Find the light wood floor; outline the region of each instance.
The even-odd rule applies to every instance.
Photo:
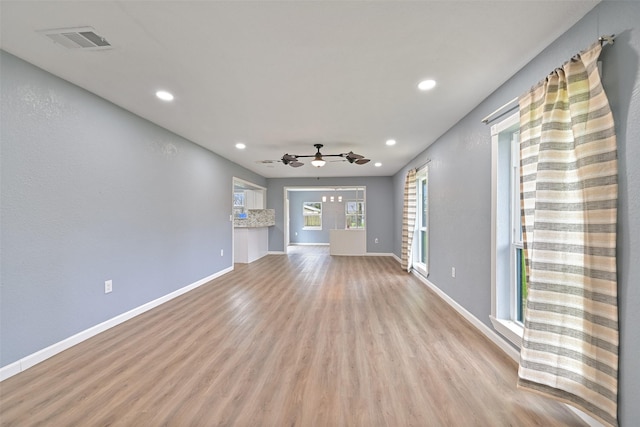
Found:
[[[96,426],[114,425],[141,426],[580,426],[584,425],[565,406],[516,389],[516,365],[411,275],[404,273],[394,259],[386,257],[329,257],[326,250],[298,250],[288,256],[274,254],[248,265],[236,265],[235,271],[80,344],[0,384],[1,425]]]

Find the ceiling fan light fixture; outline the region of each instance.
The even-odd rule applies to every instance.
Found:
[[[323,167],[326,163],[326,161],[321,158],[323,157],[316,156],[311,162],[312,165],[317,168]]]
[[[321,155],[320,150],[323,146],[323,144],[314,144],[314,146],[317,150],[317,154],[316,152],[314,159],[311,162],[312,165],[317,168],[323,167],[326,163],[326,162],[322,157],[322,153]]]

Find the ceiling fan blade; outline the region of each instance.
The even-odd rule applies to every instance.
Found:
[[[340,154],[340,158],[341,157],[350,163],[354,163],[354,162],[356,159],[356,157],[353,157],[354,152],[350,152],[348,153],[344,153]]]
[[[289,163],[290,165],[291,166],[295,168],[295,167],[299,167],[304,165],[304,163],[298,161],[294,161]]]
[[[287,152],[282,158],[283,160],[287,160],[288,162],[292,162],[297,160],[297,157],[293,155],[289,155]]]
[[[369,159],[361,158],[355,161],[355,163],[359,165],[362,165],[367,163],[371,160]]]
[[[355,160],[364,158],[364,156],[357,154],[356,154],[351,151],[345,156],[348,158],[350,158],[355,159]]]

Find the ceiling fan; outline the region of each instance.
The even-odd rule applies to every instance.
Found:
[[[325,165],[327,161],[322,157],[339,157],[351,163],[362,165],[368,163],[371,159],[366,159],[363,155],[356,154],[351,151],[348,153],[333,154],[323,155],[320,151],[324,144],[314,144],[317,150],[316,154],[306,155],[284,154],[281,160],[285,165],[289,165],[293,167],[299,167],[303,165],[298,159],[301,158],[313,157],[311,164],[315,167],[319,168]]]

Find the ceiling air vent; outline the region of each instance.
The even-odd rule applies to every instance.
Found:
[[[89,27],[81,27],[79,28],[68,28],[44,30],[38,32],[46,36],[53,41],[69,49],[98,50],[111,49],[112,47],[110,43],[103,37],[97,34],[93,28]]]

